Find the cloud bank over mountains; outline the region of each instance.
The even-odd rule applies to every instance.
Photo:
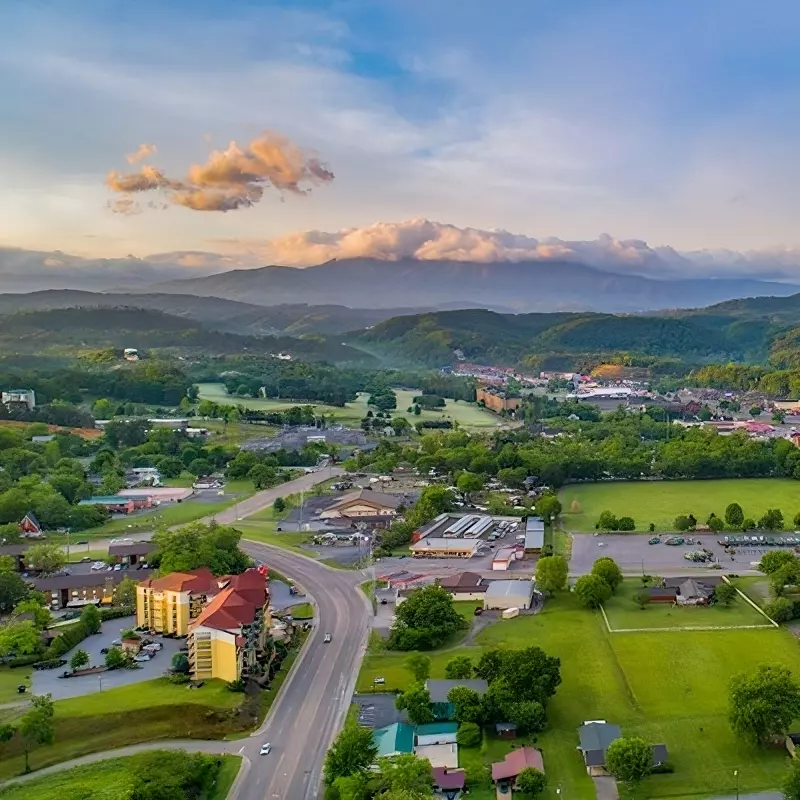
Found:
[[[682,252],[670,247],[653,247],[643,240],[621,239],[605,234],[593,240],[571,241],[555,238],[539,239],[502,230],[489,230],[451,225],[420,218],[395,223],[385,222],[332,232],[313,230],[266,239],[208,239],[209,250],[190,250],[155,253],[142,258],[83,258],[65,253],[0,247],[0,291],[28,291],[32,280],[34,288],[95,288],[100,291],[127,286],[140,286],[181,277],[196,277],[224,271],[274,265],[311,267],[334,260],[371,259],[393,262],[413,260],[468,262],[483,264],[532,262],[562,264],[581,264],[612,273],[644,276],[657,279],[746,277],[800,284],[800,248],[780,248],[758,251],[709,250]]]
[[[738,252],[727,250],[709,250],[680,252],[668,246],[652,247],[644,240],[620,239],[604,233],[594,240],[571,241],[554,238],[539,239],[506,231],[462,227],[418,218],[399,222],[379,222],[369,226],[329,232],[314,230],[294,233],[269,239],[233,239],[211,240],[213,249],[221,249],[243,266],[270,264],[294,266],[314,266],[334,259],[371,258],[392,261],[407,259],[426,260],[446,260],[483,263],[536,261],[581,263],[612,272],[634,273],[665,278],[679,276],[713,277],[750,275],[775,279],[800,280],[800,248],[778,248],[761,251]]]

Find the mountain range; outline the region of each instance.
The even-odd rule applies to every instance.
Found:
[[[479,261],[359,258],[333,260],[314,267],[270,266],[227,270],[237,262],[215,254],[195,252],[157,254],[146,258],[86,259],[62,253],[0,248],[0,291],[19,293],[55,289],[75,289],[99,292],[217,297],[258,306],[292,305],[335,306],[391,312],[455,308],[486,308],[498,311],[531,312],[570,311],[633,312],[702,306],[740,297],[790,295],[800,290],[800,286],[777,281],[738,277],[684,277],[664,269],[645,274],[625,271],[623,266],[591,265],[573,260]],[[371,324],[368,320],[353,327]]]
[[[355,308],[385,309],[400,306],[424,308],[433,306],[503,308],[519,312],[583,311],[628,312],[703,306],[730,299],[761,295],[787,296],[800,291],[800,286],[745,278],[705,278],[662,280],[636,275],[614,273],[581,264],[543,261],[482,263],[451,261],[411,260],[388,261],[358,258],[331,262],[316,267],[301,269],[276,266],[224,272],[197,278],[171,280],[147,287],[149,292],[201,295],[271,306],[290,303],[339,304]]]

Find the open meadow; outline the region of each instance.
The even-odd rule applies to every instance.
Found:
[[[199,388],[199,398],[222,404],[241,405],[251,410],[279,411],[300,405],[313,405],[318,413],[327,415],[332,414],[338,422],[349,425],[357,425],[367,412],[367,394],[360,393],[357,400],[341,408],[320,403],[261,398],[240,398],[232,397],[225,392],[224,383],[200,383]],[[501,418],[474,403],[469,403],[447,399],[445,408],[441,411],[422,410],[420,415],[409,414],[406,409],[411,406],[413,397],[421,393],[418,389],[394,389],[397,399],[397,408],[393,415],[406,417],[411,423],[448,419],[458,422],[462,427],[470,429],[484,429],[497,427],[502,422]]]
[[[615,482],[568,485],[561,489],[558,496],[563,506],[562,527],[568,531],[580,533],[594,532],[597,521],[602,512],[608,510],[618,517],[629,516],[634,519],[637,531],[646,531],[650,523],[654,524],[657,532],[674,530],[673,520],[680,515],[693,514],[697,520],[704,522],[712,512],[722,517],[728,504],[736,502],[742,506],[745,516],[756,520],[769,508],[780,508],[788,526],[800,509],[800,481],[778,478],[680,481]],[[571,510],[576,501],[580,511]]]
[[[443,678],[446,662],[456,655],[469,655],[476,661],[486,648],[519,648],[534,645],[561,659],[562,683],[548,707],[548,729],[531,740],[543,751],[545,767],[555,777],[544,797],[554,800],[559,783],[564,797],[589,800],[596,795],[577,751],[577,728],[587,719],[605,719],[620,725],[624,735],[638,735],[653,743],[666,743],[675,773],[649,777],[635,793],[638,798],[731,796],[735,791],[734,769],[738,769],[741,792],[773,789],[778,786],[789,759],[785,750],[760,750],[734,738],[727,720],[728,683],[733,675],[753,670],[759,663],[786,664],[800,677],[800,649],[796,640],[785,629],[696,630],[608,633],[600,613],[581,609],[572,595],[561,594],[548,601],[540,614],[495,623],[476,635],[475,646],[453,648],[432,653],[432,677]],[[384,677],[386,690],[402,689],[412,680],[403,653],[374,652],[367,655],[358,682],[359,690],[370,690],[374,677]],[[511,744],[487,737],[481,750],[461,750],[460,762],[479,774],[481,765],[508,753]],[[492,796],[486,783],[474,795],[480,798]],[[739,615],[738,605],[729,610]]]

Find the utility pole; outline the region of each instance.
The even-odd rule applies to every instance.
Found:
[[[739,800],[739,772],[738,767],[735,771],[734,769],[734,775],[736,779],[736,800]]]

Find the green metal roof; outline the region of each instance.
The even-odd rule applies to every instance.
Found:
[[[373,733],[374,741],[378,749],[378,757],[384,757],[399,753],[412,753],[414,744],[414,726],[401,722],[377,729]]]
[[[456,733],[458,729],[458,724],[455,722],[449,722],[445,721],[426,724],[416,726],[416,736],[432,735],[448,733]]]
[[[79,504],[87,504],[85,505],[94,504],[125,504],[131,501],[131,498],[120,496],[93,496],[95,497],[80,501]]]

